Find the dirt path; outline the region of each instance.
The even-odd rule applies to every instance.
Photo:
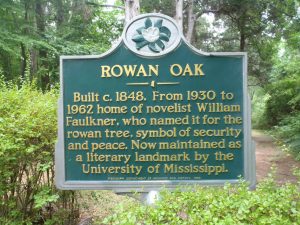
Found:
[[[273,138],[257,130],[252,130],[252,136],[256,143],[256,172],[257,182],[261,181],[265,177],[271,172],[271,168],[273,165],[277,168],[276,173],[275,180],[276,178],[277,183],[281,184],[287,182],[287,181],[292,182],[296,182],[297,178],[292,173],[294,167],[300,168],[300,162],[294,160],[293,157],[280,150],[274,143]]]

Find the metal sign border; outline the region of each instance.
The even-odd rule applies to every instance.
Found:
[[[128,24],[124,30],[122,37],[115,46],[103,54],[99,55],[60,56],[60,97],[58,101],[58,140],[55,149],[55,182],[58,189],[67,190],[112,190],[116,192],[130,192],[134,191],[145,192],[159,190],[163,187],[171,189],[176,189],[179,185],[183,188],[187,186],[199,185],[212,186],[224,185],[226,183],[237,183],[239,179],[227,180],[178,180],[172,181],[168,180],[148,181],[65,181],[65,165],[64,132],[63,101],[63,61],[67,59],[97,59],[108,56],[122,45],[127,45],[124,41],[125,29],[137,19],[149,16],[159,16],[173,21],[173,19],[167,16],[160,14],[150,14],[144,14],[135,18]],[[180,31],[180,37],[177,46],[174,47],[166,53],[159,53],[155,56],[145,55],[141,55],[135,52],[134,53],[142,57],[150,58],[155,57],[161,57],[173,51],[183,42],[196,54],[207,56],[214,56],[243,57],[243,109],[244,153],[244,178],[249,184],[250,188],[254,188],[256,184],[256,178],[255,145],[251,138],[251,105],[247,90],[247,53],[243,52],[214,52],[208,53],[200,51],[188,43]]]

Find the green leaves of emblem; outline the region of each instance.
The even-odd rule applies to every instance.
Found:
[[[171,32],[166,26],[162,26],[163,22],[163,19],[158,19],[153,23],[150,18],[147,18],[144,23],[144,26],[139,28],[136,30],[137,34],[132,37],[132,42],[133,40],[136,44],[136,49],[139,50],[142,48],[146,46],[153,52],[158,53],[163,50],[165,49],[165,42],[169,41],[171,36]]]
[[[152,22],[150,18],[147,18],[145,21],[145,27],[146,29],[152,26]]]

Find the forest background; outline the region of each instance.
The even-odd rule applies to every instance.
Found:
[[[227,52],[244,51],[248,52],[248,86],[252,104],[252,119],[253,127],[270,131],[284,148],[293,154],[296,159],[300,159],[300,0],[154,0],[115,1],[109,2],[98,0],[0,0],[0,156],[0,223],[8,224],[33,223],[60,224],[56,221],[75,221],[79,216],[77,202],[78,196],[76,192],[59,191],[55,189],[53,181],[53,167],[54,147],[57,133],[56,108],[59,90],[59,56],[64,55],[77,55],[100,54],[108,50],[121,35],[125,23],[129,18],[125,11],[132,7],[141,13],[158,12],[168,15],[176,19],[180,25],[187,40],[198,49],[208,52],[212,51]]]

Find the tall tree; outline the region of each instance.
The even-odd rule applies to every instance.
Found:
[[[21,76],[23,80],[27,75],[30,80],[36,79],[42,89],[47,89],[52,84],[58,81],[58,75],[59,55],[78,54],[98,54],[108,49],[114,39],[119,37],[123,23],[117,19],[120,15],[118,11],[105,11],[101,8],[98,8],[87,5],[85,0],[2,0],[0,4],[0,74],[3,74],[7,80],[17,79]],[[101,4],[101,0],[94,1]]]
[[[178,25],[180,31],[183,32],[183,0],[176,0],[176,13],[175,18]]]
[[[130,20],[134,17],[138,15],[139,15],[140,11],[140,5],[139,0],[124,0],[125,10],[125,22],[126,24],[129,23]]]
[[[46,4],[43,0],[35,0],[35,10],[37,33],[39,36],[41,40],[45,34],[46,28],[46,20],[45,16]],[[39,50],[39,66],[40,72],[41,86],[43,90],[49,88],[50,82],[50,77],[47,68],[48,68],[47,63],[47,51],[45,48],[41,47]]]

